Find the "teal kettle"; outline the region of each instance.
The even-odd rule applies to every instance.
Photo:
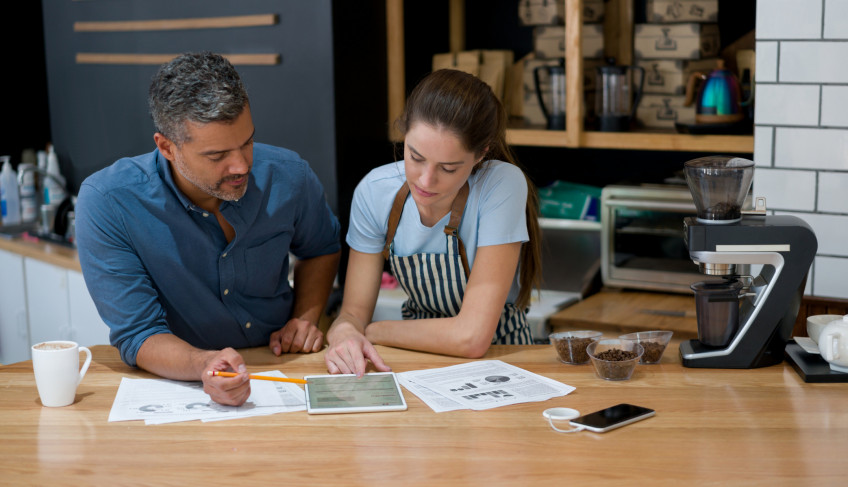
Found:
[[[691,106],[695,98],[695,86],[699,85],[697,96],[695,120],[696,124],[728,124],[742,121],[745,117],[743,109],[752,100],[742,100],[740,84],[737,78],[731,70],[724,68],[724,60],[717,60],[717,67],[707,75],[701,72],[693,72],[687,81],[685,106]]]

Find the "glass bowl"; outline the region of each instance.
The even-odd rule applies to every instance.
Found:
[[[597,331],[587,330],[576,331],[560,332],[550,334],[549,339],[557,353],[559,361],[568,364],[583,364],[588,363],[590,359],[587,352],[587,348],[591,343],[596,342],[601,339],[602,333]]]
[[[644,352],[639,363],[644,364],[658,364],[673,334],[673,331],[661,330],[657,331],[647,331],[631,333],[619,336],[621,340],[632,340],[642,345]]]
[[[612,339],[605,339],[590,344],[587,348],[587,352],[595,368],[597,375],[604,380],[616,381],[630,379],[634,370],[644,351],[643,347],[637,342],[632,340]]]

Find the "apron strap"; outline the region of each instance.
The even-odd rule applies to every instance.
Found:
[[[382,254],[387,261],[390,256],[390,248],[394,238],[403,209],[405,201],[410,191],[408,185],[405,181],[397,192],[389,217],[388,224],[388,228],[386,240]]]
[[[468,264],[464,245],[458,234],[458,228],[461,221],[469,192],[469,185],[467,181],[459,191],[452,204],[451,209],[451,216],[448,225],[444,227],[445,234],[457,237],[460,256],[466,276],[470,276],[470,270]],[[406,199],[410,191],[408,185],[404,182],[395,197],[389,217],[386,241],[382,253],[383,257],[388,260],[390,256],[390,247],[397,229]]]
[[[461,221],[469,192],[469,185],[467,181],[459,191],[452,204],[451,209],[451,216],[448,225],[444,227],[445,234],[452,235],[457,238],[460,256],[466,277],[470,277],[470,271],[464,245],[458,233],[458,228]]]

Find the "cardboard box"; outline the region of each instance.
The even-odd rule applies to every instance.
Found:
[[[695,116],[695,107],[694,103],[688,107],[684,107],[685,96],[681,95],[657,95],[643,94],[636,112],[636,118],[644,127],[655,128],[668,128],[675,129],[675,122],[689,123],[693,123]]]
[[[600,22],[604,20],[604,0],[583,0],[583,23]]]
[[[534,49],[536,58],[560,58],[565,57],[565,30],[564,26],[539,26],[534,29]],[[584,58],[603,58],[604,54],[604,45],[603,24],[584,24],[582,31],[582,54]]]
[[[446,53],[434,54],[432,62],[432,70],[436,70],[446,68],[459,70],[475,75],[487,83],[496,95],[506,106],[509,102],[508,98],[510,93],[508,73],[514,62],[514,53],[509,50],[473,50],[454,53]]]
[[[519,0],[518,9],[518,14],[521,25],[529,26],[536,25],[563,25],[565,17],[565,0]],[[603,20],[604,10],[604,0],[583,0],[583,22],[599,22]]]
[[[699,22],[718,22],[718,0],[646,0],[646,16],[647,22],[654,23]]]
[[[645,80],[642,91],[647,94],[660,94],[681,95],[685,94],[686,85],[690,76],[694,72],[702,72],[707,74],[718,67],[718,58],[697,60],[678,60],[644,59],[639,60],[635,63],[645,70]]]
[[[720,45],[718,24],[682,23],[680,24],[636,24],[634,28],[634,57],[638,59],[704,59],[718,56]]]

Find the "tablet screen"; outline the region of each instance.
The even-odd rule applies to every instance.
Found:
[[[407,406],[394,373],[390,372],[366,374],[359,378],[352,374],[309,376],[304,377],[308,382],[305,387],[307,410],[310,414],[329,413],[364,412],[406,410]]]

